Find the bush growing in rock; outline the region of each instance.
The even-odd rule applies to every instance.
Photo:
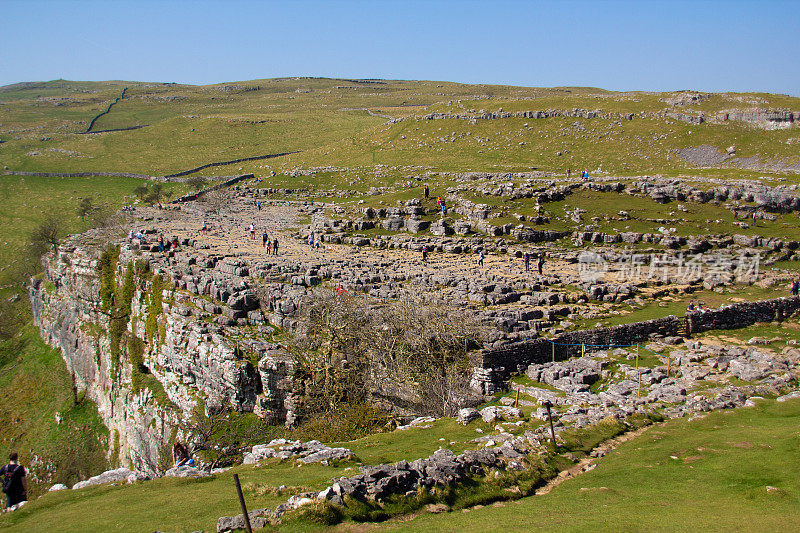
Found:
[[[241,462],[243,453],[246,448],[260,442],[268,442],[278,430],[275,426],[269,426],[251,413],[241,413],[216,406],[208,405],[200,399],[194,409],[192,418],[182,423],[181,428],[189,437],[193,452],[203,460],[209,462],[211,468],[230,465]]]
[[[372,396],[397,398],[401,404],[413,406],[415,411],[440,416],[452,416],[473,399],[469,387],[470,364],[467,347],[483,338],[482,328],[465,316],[453,310],[404,299],[400,301],[380,303],[328,290],[318,290],[315,298],[304,310],[307,328],[292,350],[297,360],[296,382],[301,384],[302,411],[308,416],[322,412],[339,412],[344,405],[364,403]]]

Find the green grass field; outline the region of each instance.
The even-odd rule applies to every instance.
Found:
[[[232,478],[233,473],[238,473],[250,508],[273,507],[287,499],[291,492],[276,493],[280,485],[299,489],[293,491],[320,490],[329,484],[331,478],[356,473],[356,463],[348,463],[335,467],[315,464],[296,467],[292,461],[277,462],[271,461],[259,466],[239,466],[212,478],[195,481],[163,478],[130,486],[88,488],[77,491],[65,491],[46,494],[17,512],[0,518],[0,527],[13,531],[26,531],[33,527],[41,530],[64,531],[62,524],[69,524],[68,530],[93,531],[123,530],[128,531],[177,531],[214,530],[218,516],[240,513]],[[437,421],[431,429],[416,429],[371,435],[361,439],[340,444],[353,450],[360,461],[369,464],[410,460],[427,456],[440,447],[449,447],[456,451],[464,450],[467,440],[480,436],[474,429],[491,430],[480,421],[465,427],[450,419]]]
[[[598,468],[563,483],[548,494],[463,512],[419,516],[411,520],[394,520],[368,530],[391,531],[532,531],[789,531],[800,517],[800,467],[796,459],[800,438],[797,429],[800,418],[800,401],[785,402],[763,401],[756,407],[711,413],[705,418],[693,421],[679,419],[651,428],[641,436],[624,444],[597,462]]]
[[[373,530],[456,531],[467,528],[479,531],[521,530],[690,530],[717,531],[746,528],[758,531],[782,530],[799,518],[800,468],[795,458],[799,441],[800,401],[778,403],[768,400],[755,407],[712,413],[698,420],[677,419],[654,427],[597,461],[597,468],[555,488],[550,494],[478,508],[435,515],[409,516],[370,526],[338,525],[336,530]],[[324,487],[331,477],[352,472],[354,465],[293,467],[290,463],[270,463],[259,467],[241,466],[207,480],[195,481],[164,479],[129,486],[101,487],[47,494],[18,512],[0,519],[0,525],[11,531],[26,531],[33,527],[43,531],[163,530],[172,531],[212,530],[217,516],[238,512],[231,473],[239,473],[250,508],[273,507],[288,495],[275,493],[279,485],[308,491]],[[461,439],[451,421],[436,429],[376,435],[348,443],[362,460],[395,460],[425,455],[437,448],[439,435]],[[289,531],[322,530],[319,526],[291,520],[279,529]],[[369,450],[381,446],[378,455]]]
[[[51,481],[37,482],[34,477],[29,480],[30,496],[37,497],[54,483],[73,483],[108,467],[105,453],[109,446],[108,431],[100,420],[93,403],[79,395],[75,404],[72,392],[72,379],[61,357],[61,352],[46,345],[39,336],[39,330],[28,325],[14,338],[0,342],[0,428],[0,455],[5,459],[10,451],[16,451],[27,460],[37,457],[36,469],[40,475],[47,474],[53,476]]]
[[[0,88],[0,140],[4,141],[0,163],[12,170],[45,171],[123,171],[162,175],[215,161],[296,150],[303,152],[274,162],[253,162],[240,165],[243,171],[264,175],[266,169],[337,165],[350,167],[388,165],[396,176],[404,173],[403,167],[461,170],[521,171],[535,168],[563,173],[567,168],[630,174],[651,172],[669,175],[688,172],[692,167],[674,156],[675,149],[707,143],[722,149],[735,144],[738,156],[796,161],[798,156],[790,140],[797,137],[795,129],[763,131],[739,122],[688,124],[658,115],[671,107],[666,101],[678,93],[617,93],[589,88],[551,89],[459,84],[443,82],[387,80],[379,84],[320,78],[286,78],[201,86],[129,82],[74,82],[65,80]],[[648,113],[646,117],[631,120],[570,118],[478,120],[415,120],[431,111],[469,115],[484,111],[528,111],[577,108],[596,110],[602,113]],[[711,116],[721,111],[754,107],[800,109],[799,99],[779,95],[720,93],[679,111],[691,113],[700,110]],[[125,97],[95,123],[94,131],[148,125],[132,131],[77,135],[120,94],[123,86],[128,88]],[[746,176],[752,173],[731,168],[711,171],[717,175]],[[370,113],[410,119],[387,125],[385,118]],[[708,170],[693,171],[705,176]]]

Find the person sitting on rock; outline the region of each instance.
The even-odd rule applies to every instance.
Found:
[[[186,466],[194,466],[194,461],[191,456],[187,447],[178,441],[176,441],[173,447],[173,459],[175,467]]]
[[[12,452],[9,456],[9,464],[3,466],[0,470],[0,479],[2,479],[2,489],[6,496],[7,510],[27,501],[27,492],[26,471],[24,467],[19,464],[17,452]]]

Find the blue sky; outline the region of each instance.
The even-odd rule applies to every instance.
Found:
[[[86,1],[0,0],[0,84],[49,79],[164,81],[201,84],[285,76],[306,76],[420,79],[533,86],[592,86],[615,90],[651,90],[764,91],[800,95],[800,41],[796,29],[800,14],[800,0],[724,1],[500,1],[492,2],[431,0],[426,2],[372,1],[261,1],[193,2],[132,0]]]

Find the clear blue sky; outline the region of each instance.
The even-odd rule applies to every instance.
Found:
[[[616,90],[653,90],[764,91],[800,95],[800,38],[796,29],[800,18],[800,0],[724,1],[569,1],[553,2],[434,0],[424,2],[374,1],[294,1],[160,2],[141,0],[80,1],[0,0],[0,84],[51,79],[165,81],[200,84],[285,76],[306,76],[420,79],[533,86],[593,86]]]

